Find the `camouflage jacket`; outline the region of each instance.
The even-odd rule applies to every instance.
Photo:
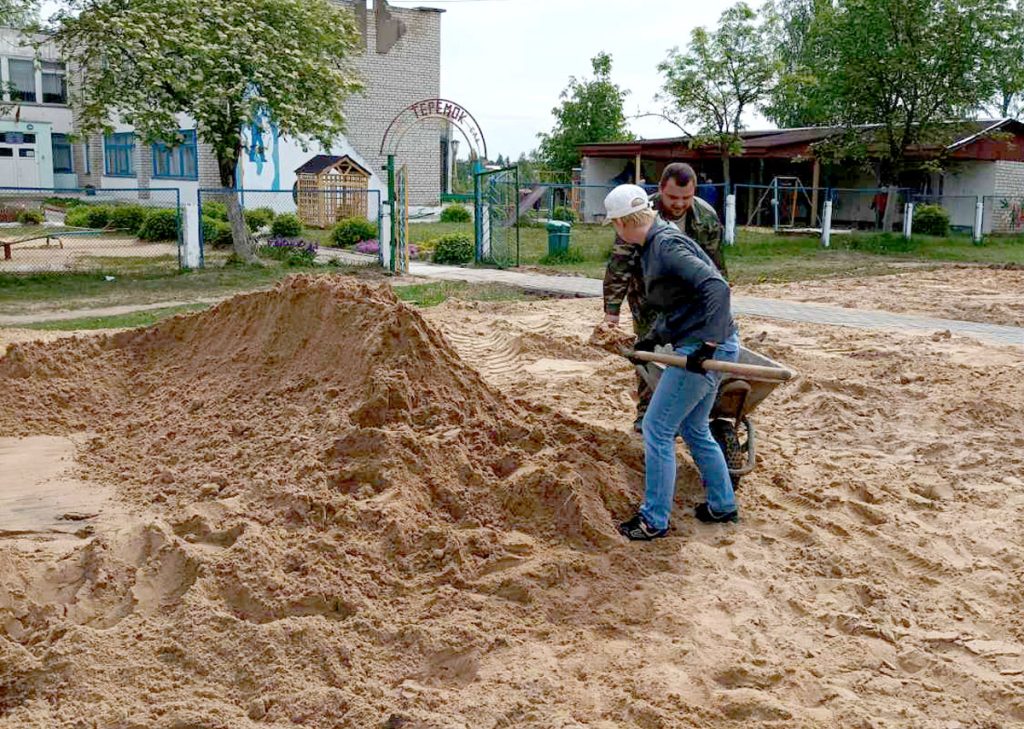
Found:
[[[604,309],[607,314],[618,315],[624,300],[628,301],[638,335],[643,335],[653,322],[655,315],[645,303],[645,290],[640,262],[642,246],[628,245],[617,237],[606,270],[603,287]],[[726,279],[727,273],[721,246],[721,225],[714,209],[702,199],[695,197],[691,208],[681,221],[674,221],[681,229],[684,234],[696,241],[712,260]],[[656,210],[667,220],[662,211],[658,194],[656,194],[650,198]]]

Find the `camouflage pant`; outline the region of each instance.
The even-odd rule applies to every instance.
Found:
[[[633,313],[633,322],[636,339],[637,343],[648,334],[656,318],[656,313],[639,304],[630,308]],[[653,394],[653,390],[644,378],[637,371],[637,420],[642,419],[650,403]]]

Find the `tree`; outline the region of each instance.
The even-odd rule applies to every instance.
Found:
[[[811,126],[834,123],[829,110],[818,106],[817,79],[813,72],[814,61],[819,55],[829,50],[820,47],[822,40],[819,34],[811,33],[812,25],[819,14],[826,13],[831,9],[832,0],[774,0],[763,7],[768,37],[772,38],[773,51],[776,59],[778,76],[762,109],[765,116],[783,128]]]
[[[762,102],[776,77],[776,62],[764,28],[757,15],[746,3],[740,2],[724,11],[720,17],[718,28],[712,32],[700,27],[693,30],[687,53],[680,53],[678,48],[672,49],[658,68],[665,76],[662,98],[668,102],[667,115],[677,115],[683,122],[696,126],[698,131],[691,143],[696,146],[713,145],[721,154],[724,182],[730,182],[729,159],[742,151],[742,143],[738,133],[743,127],[742,113]]]
[[[993,36],[992,57],[994,61],[992,65],[993,81],[996,87],[996,94],[992,106],[999,117],[1018,117],[1024,110],[1024,0],[1019,0],[1014,7],[1007,7],[998,24],[999,32]]]
[[[38,2],[34,0],[0,0],[0,25],[7,27],[22,28],[36,20],[38,13]]]
[[[260,117],[269,120],[283,136],[329,148],[345,130],[343,102],[362,86],[346,62],[358,50],[359,32],[352,13],[328,0],[94,0],[73,0],[56,17],[53,39],[66,57],[74,60],[71,100],[81,132],[111,131],[114,119],[132,125],[143,142],[179,143],[177,114],[186,114],[196,121],[199,138],[214,148],[222,187],[235,189],[243,144],[242,129]],[[229,196],[228,207],[235,252],[247,261],[256,259],[236,195]]]
[[[924,147],[942,148],[963,132],[963,127],[949,121],[973,116],[993,95],[994,38],[1005,8],[1004,0],[838,0],[834,3],[794,0],[777,4],[786,36],[805,35],[804,43],[790,59],[766,113],[778,124],[797,122],[840,125],[845,131],[815,148],[817,156],[834,160],[876,160],[879,185],[894,185],[909,165],[908,150]]]
[[[572,168],[579,166],[581,158],[580,145],[591,143],[622,141],[630,138],[623,107],[627,92],[610,81],[612,59],[609,54],[601,52],[591,60],[594,76],[593,80],[581,80],[571,77],[568,85],[560,95],[561,105],[551,110],[556,122],[550,134],[539,133],[540,142],[539,154],[549,170],[556,171],[566,179],[570,178]]]

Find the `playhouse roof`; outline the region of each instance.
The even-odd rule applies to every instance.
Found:
[[[369,177],[371,175],[370,171],[348,155],[325,155],[321,154],[313,157],[295,170],[295,174],[319,174],[338,165],[343,162],[347,162],[361,171]]]

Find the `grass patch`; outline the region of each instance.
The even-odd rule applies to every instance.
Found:
[[[89,317],[73,319],[46,321],[21,325],[23,328],[50,331],[63,331],[126,328],[132,328],[149,326],[163,319],[177,314],[204,310],[209,306],[205,304],[189,304],[185,305],[132,312],[124,314],[101,317]]]
[[[395,292],[399,299],[413,304],[422,308],[426,308],[438,305],[450,298],[477,301],[518,301],[528,299],[529,295],[521,289],[499,284],[471,284],[459,281],[441,281],[429,283],[395,286]]]

